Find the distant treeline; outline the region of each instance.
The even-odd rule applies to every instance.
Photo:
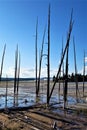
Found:
[[[20,81],[26,81],[35,80],[35,78],[19,78]],[[14,81],[14,78],[3,78],[2,76],[1,81]]]
[[[36,78],[19,78],[19,81],[32,81],[36,80]],[[3,77],[2,76],[1,81],[14,81],[14,78],[8,78],[10,77],[7,78]],[[47,77],[41,77],[43,78],[39,78],[42,80],[47,80]],[[15,79],[18,80],[18,78]],[[50,79],[52,79],[51,77]],[[38,78],[37,79],[38,81]]]
[[[78,74],[76,75],[73,73],[70,75],[68,75],[68,82],[75,82],[76,80],[76,76],[77,78],[78,82],[83,82],[83,77],[84,79],[84,81],[87,82],[87,75]],[[58,82],[59,81],[65,80],[66,78],[65,74],[64,76],[59,76],[61,77],[57,78],[54,76],[53,77],[53,81],[57,80],[56,81]]]

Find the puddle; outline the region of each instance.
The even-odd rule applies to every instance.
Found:
[[[47,99],[46,100],[46,95],[41,94],[38,98],[36,98],[36,94],[34,93],[28,93],[27,90],[23,91],[22,91],[21,95],[19,92],[18,96],[15,97],[15,106],[18,107],[22,107],[29,106],[33,105],[37,103],[46,103]],[[9,94],[8,92],[7,101],[6,103],[6,98],[4,93],[3,96],[0,92],[0,108],[5,108],[7,105],[8,109],[9,107],[13,107],[14,105],[14,94],[12,92],[11,90]],[[50,103],[58,103],[59,101],[58,96],[56,95],[54,96],[52,96],[50,100]],[[68,97],[68,103],[70,104],[74,104],[76,102],[75,99],[71,98],[73,97]],[[60,96],[60,104],[55,105],[55,107],[63,106],[63,96]]]
[[[40,89],[40,94],[38,98],[36,98],[36,96],[35,91],[36,91],[35,87],[35,83],[33,82],[22,82],[24,83],[20,83],[19,91],[18,96],[19,97],[15,97],[15,106],[18,107],[24,107],[31,106],[37,103],[45,103],[47,102],[46,95],[47,92],[46,91],[47,87],[46,86],[42,87],[41,91]],[[7,95],[7,103],[6,100],[6,89],[5,84],[3,87],[3,83],[1,84],[0,85],[0,108],[4,108],[7,107],[9,108],[14,106],[14,96],[13,81],[12,83],[10,82],[8,86]],[[60,95],[59,97],[58,93],[58,89],[57,87],[57,91],[55,91],[50,100],[50,103],[55,103],[55,108],[62,107],[64,106],[63,96]],[[70,96],[68,96],[68,104],[71,105],[76,104],[76,99]],[[81,101],[82,103],[82,100]]]

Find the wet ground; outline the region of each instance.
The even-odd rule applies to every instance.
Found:
[[[35,92],[36,94],[35,81],[23,81],[19,83],[19,87],[18,96],[17,93],[14,97],[14,82],[9,80],[8,85],[7,84],[5,81],[0,83],[0,109],[4,108],[7,107],[5,108],[16,107],[26,107],[34,105],[39,103],[42,104],[47,102],[47,95],[46,97],[47,89],[47,82],[43,80],[42,82],[41,80],[41,83],[39,95],[37,99]],[[60,90],[59,87],[59,83],[57,83],[54,89],[52,96],[50,100],[50,103],[53,104],[53,103],[57,104],[57,107],[62,107],[64,106],[63,93],[63,83],[60,84]],[[68,96],[67,98],[68,106],[76,104],[77,102],[76,98],[75,83],[68,83]],[[85,99],[86,99],[87,91],[87,83],[85,83],[85,91],[84,95],[85,95],[84,99],[82,94],[83,89],[82,87],[83,83],[79,83],[79,87],[78,102],[80,103],[84,103],[82,102],[86,103],[87,101]],[[53,83],[51,80],[50,85],[50,90],[51,90]],[[7,86],[7,93],[6,92],[6,84]]]
[[[36,92],[35,84],[34,80],[32,83],[32,81],[26,82],[21,82],[19,85],[19,90],[18,95],[15,95],[15,105],[14,102],[14,82],[10,81],[12,82],[8,82],[7,91],[7,97],[6,94],[6,84],[5,82],[1,82],[0,87],[0,108],[3,108],[8,107],[6,108],[15,107],[13,106],[18,107],[22,107],[29,106],[33,105],[37,103],[46,103],[47,99],[46,98],[46,80],[45,82],[41,82],[41,84],[40,93],[38,98],[36,98],[36,96],[35,92]],[[62,86],[61,85],[60,97],[58,94],[58,86],[56,86],[56,88],[54,90],[53,94],[51,98],[50,103],[55,103],[62,102],[58,105],[62,105],[63,106]],[[75,104],[76,102],[75,98],[71,96],[68,96],[68,104]],[[52,82],[51,85],[52,87]]]
[[[63,99],[63,84],[60,85],[60,93],[59,90],[59,84],[57,83],[53,92],[50,102],[49,106],[46,105],[46,101],[47,101],[46,97],[47,89],[46,82],[42,81],[41,84],[39,96],[37,99],[36,96],[35,92],[36,92],[35,86],[35,82],[30,81],[28,82],[20,82],[18,96],[16,94],[15,99],[15,105],[14,102],[14,83],[12,82],[8,82],[7,95],[6,97],[6,83],[4,82],[3,81],[0,85],[0,109],[5,108],[3,112],[1,110],[0,117],[0,128],[2,128],[4,130],[8,128],[9,129],[16,129],[21,130],[19,129],[30,130],[35,130],[35,129],[39,130],[43,129],[42,130],[46,129],[51,130],[56,121],[56,123],[58,130],[67,130],[71,129],[76,130],[86,130],[87,126],[87,110],[83,111],[80,109],[73,109],[69,106],[73,105],[71,106],[77,105],[76,97],[75,93],[75,83],[69,83],[68,92],[68,102],[67,109],[65,109],[63,108],[64,104]],[[82,87],[82,83],[79,83],[79,96],[78,100],[80,104],[80,107],[84,102],[86,105],[86,101],[87,87],[87,83],[85,83],[85,94],[84,92],[85,97],[83,99]],[[22,109],[21,109],[22,111],[15,109],[17,111],[14,111],[10,109],[8,111],[8,108],[20,108],[28,107],[26,110]],[[50,89],[52,88],[53,82],[51,82],[50,85]],[[28,108],[33,105],[32,109]]]

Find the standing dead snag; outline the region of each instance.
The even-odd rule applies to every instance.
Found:
[[[63,81],[63,97],[64,95],[64,62],[63,60],[62,69]],[[62,41],[62,54],[61,57],[63,54],[63,38]]]
[[[38,82],[37,91],[37,95],[38,95],[40,87],[40,81],[41,71],[41,67],[43,54],[43,49],[45,36],[46,31],[46,27],[44,30],[44,31],[42,43],[42,48],[41,49],[40,56],[39,69],[39,73]]]
[[[17,84],[17,73],[18,61],[18,44],[16,49],[15,56],[15,69],[14,82],[14,106],[15,104],[15,97]]]
[[[60,101],[60,79],[61,73],[59,76],[59,81],[58,79],[59,84],[58,93],[59,103]]]
[[[38,19],[37,17],[36,29],[36,33],[35,46],[35,57],[36,55],[35,60],[36,65],[35,67],[36,73],[35,71],[36,79],[36,96],[38,96],[37,87],[37,36],[38,24]]]
[[[84,92],[85,80],[85,52],[84,50],[84,55],[83,64],[84,62],[83,69],[83,98],[84,96]]]
[[[67,98],[68,84],[68,59],[69,45],[70,37],[72,29],[73,24],[72,19],[72,15],[73,11],[71,14],[71,18],[70,22],[68,35],[67,39],[68,47],[67,45],[66,56],[66,70],[65,77],[65,81],[64,94],[64,110],[66,108],[67,102]]]
[[[16,100],[17,98],[16,102],[17,106],[18,104],[18,95],[19,89],[19,85],[20,73],[20,52],[19,55],[18,60],[19,58],[18,62],[17,75],[17,91],[16,89],[17,92],[16,93],[17,95]]]
[[[76,88],[76,99],[78,103],[78,90],[79,92],[78,87],[78,83],[77,70],[76,58],[76,54],[75,45],[74,38],[73,36],[73,41],[74,53],[74,58],[75,70],[75,76]]]
[[[61,80],[60,82],[61,79],[60,79],[62,72],[64,77],[64,66],[62,66],[58,79],[60,80],[58,80],[59,84],[58,93],[59,101],[60,103],[60,88],[61,82],[60,84]],[[63,49],[63,39],[62,41],[62,46],[61,57],[62,59]],[[64,81],[63,83],[63,92],[64,90]],[[63,65],[64,65],[64,64],[63,63]]]
[[[48,17],[48,50],[47,61],[48,59],[47,63],[48,61],[47,66],[47,76],[48,74],[47,83],[47,104],[49,104],[49,93],[50,79],[50,6],[49,4]]]
[[[2,58],[1,66],[0,75],[0,82],[1,80],[3,68],[4,58],[6,49],[6,45],[5,43],[4,48]]]
[[[17,84],[17,96],[18,96],[19,84],[20,71],[20,52],[19,54],[19,60],[18,67],[18,71]]]
[[[64,110],[66,108],[67,102],[67,96],[68,84],[68,57],[69,49],[69,45],[67,48],[66,61],[66,69],[65,76],[65,80],[64,93]]]
[[[71,13],[71,17],[69,26],[69,30],[66,44],[63,54],[61,60],[58,71],[56,77],[57,79],[59,75],[59,74],[61,70],[61,66],[62,66],[65,55],[66,52],[69,45],[70,38],[72,30],[73,25],[72,16],[73,10]],[[49,96],[49,101],[50,99],[52,94],[55,86],[56,84],[56,80],[55,80],[52,88]]]
[[[14,105],[15,105],[15,97],[17,93],[17,97],[18,97],[18,91],[19,89],[18,88],[19,88],[19,75],[20,75],[20,54],[18,55],[18,45],[17,45],[17,48],[15,53],[15,74],[14,74]],[[18,60],[19,60],[19,61]],[[19,62],[19,63],[18,63]],[[19,65],[18,65],[19,64]]]
[[[15,70],[14,83],[14,95],[16,93],[16,89],[17,79],[17,73],[18,61],[18,44],[17,47],[15,54]]]
[[[5,104],[5,108],[7,108],[7,99],[8,87],[8,78],[6,74],[6,93]]]

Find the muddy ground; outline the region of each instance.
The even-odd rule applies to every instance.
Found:
[[[0,130],[87,130],[87,118],[85,114],[85,117],[80,116],[78,112],[76,111],[72,111],[68,109],[67,110],[63,110],[63,108],[60,108],[60,112],[54,112],[57,111],[57,107],[56,109],[52,106],[47,107],[45,104],[43,105],[37,105],[31,108],[29,108],[25,110],[5,110],[2,112],[0,112]]]
[[[46,103],[40,102],[39,102],[31,106],[30,108],[30,106],[26,108],[21,109],[17,109],[17,108],[13,110],[13,108],[9,109],[7,108],[3,108],[3,110],[0,110],[0,130],[87,130],[87,110],[77,109],[73,109],[70,107],[66,107],[68,108],[64,110],[63,106],[63,102],[62,105],[58,102],[54,102],[47,106]],[[19,85],[24,88],[23,91],[25,90],[30,92],[35,93],[35,83],[31,82],[26,82],[28,83],[23,82]],[[70,84],[69,86],[68,95],[73,97],[76,98],[75,91],[75,84]],[[42,82],[41,85],[42,86],[40,92],[44,94],[46,94],[46,82]],[[80,96],[79,98],[83,100],[84,99],[82,95],[82,83],[80,83],[79,86],[79,92],[80,92],[79,96]],[[58,84],[57,83],[54,91],[53,94],[54,95],[58,93]],[[63,94],[63,84],[61,84],[60,93],[62,96]],[[85,98],[87,93],[87,87],[86,89],[87,83],[85,86]],[[11,87],[12,89],[12,82],[10,82],[9,85],[9,91]],[[5,83],[2,83],[1,89],[4,85],[5,88]],[[53,83],[51,81],[51,87]],[[86,102],[85,103],[86,105]],[[81,104],[82,106],[82,103]]]

